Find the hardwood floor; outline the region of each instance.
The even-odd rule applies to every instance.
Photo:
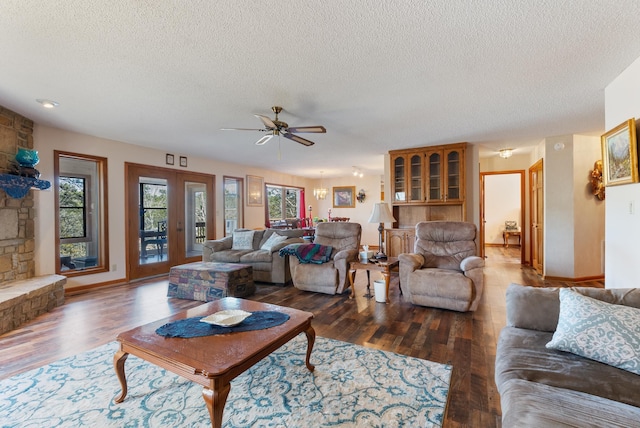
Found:
[[[452,365],[453,370],[449,401],[445,422],[446,427],[500,427],[500,403],[494,380],[494,363],[497,337],[505,322],[505,290],[511,282],[536,286],[571,286],[571,283],[543,281],[529,268],[519,265],[519,248],[488,247],[485,269],[485,291],[478,309],[475,313],[462,313],[414,306],[404,300],[399,293],[397,276],[392,277],[390,297],[391,303],[386,305],[364,297],[366,289],[366,274],[360,271],[356,277],[356,299],[349,301],[348,294],[333,296],[299,291],[295,288],[259,284],[254,300],[302,309],[315,313],[313,324],[318,335]],[[65,304],[15,330],[0,336],[0,379],[5,378],[90,349],[114,340],[118,333],[198,305],[203,302],[166,298],[167,279],[164,277],[67,296]],[[603,287],[603,283],[596,281],[579,285]],[[378,273],[372,272],[372,282]]]

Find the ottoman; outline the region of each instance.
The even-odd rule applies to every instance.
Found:
[[[167,296],[185,299],[198,300],[207,302],[225,297],[245,297],[253,294],[256,288],[253,279],[253,268],[249,265],[233,263],[199,262],[185,264],[170,268],[168,291]]]

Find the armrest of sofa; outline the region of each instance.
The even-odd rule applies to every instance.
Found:
[[[355,260],[358,258],[358,250],[356,249],[350,249],[348,250],[343,250],[336,253],[333,257],[334,263],[337,261],[342,260],[346,260],[347,262]]]
[[[510,284],[507,289],[506,294],[506,326],[549,332],[555,332],[557,325],[560,311],[559,292],[558,288],[537,287],[525,286],[517,284]]]
[[[203,261],[210,261],[211,253],[231,249],[233,240],[232,235],[224,238],[216,240],[208,240],[203,243]]]
[[[283,248],[290,244],[305,243],[304,239],[300,238],[288,238],[288,239],[271,247],[271,253],[278,252]]]
[[[471,270],[484,267],[484,260],[480,257],[474,256],[464,258],[460,264],[460,268],[465,274]]]
[[[476,256],[471,256],[462,260],[460,267],[466,277],[471,279],[474,287],[474,296],[469,309],[471,311],[475,311],[477,308],[483,292],[484,278],[483,270],[484,266],[484,259]]]
[[[420,254],[416,253],[403,253],[398,255],[399,262],[399,266],[404,268],[409,272],[414,271],[422,267],[425,261],[424,256]]]
[[[411,273],[420,268],[424,265],[425,259],[423,255],[416,253],[402,253],[398,255],[399,263],[399,268],[400,284],[404,285],[408,285],[408,278]],[[411,297],[409,287],[403,286],[403,292],[406,298],[410,299]]]

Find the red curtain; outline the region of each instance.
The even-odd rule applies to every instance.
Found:
[[[300,193],[300,209],[299,218],[304,219],[306,219],[306,214],[305,195],[305,190],[301,188]]]

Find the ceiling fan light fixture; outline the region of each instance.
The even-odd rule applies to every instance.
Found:
[[[255,144],[258,145],[263,145],[267,142],[272,138],[273,138],[274,134],[267,134],[269,135],[265,135],[258,140]]]
[[[507,148],[499,150],[499,156],[504,159],[506,159],[510,158],[513,154],[513,149],[509,148]]]

